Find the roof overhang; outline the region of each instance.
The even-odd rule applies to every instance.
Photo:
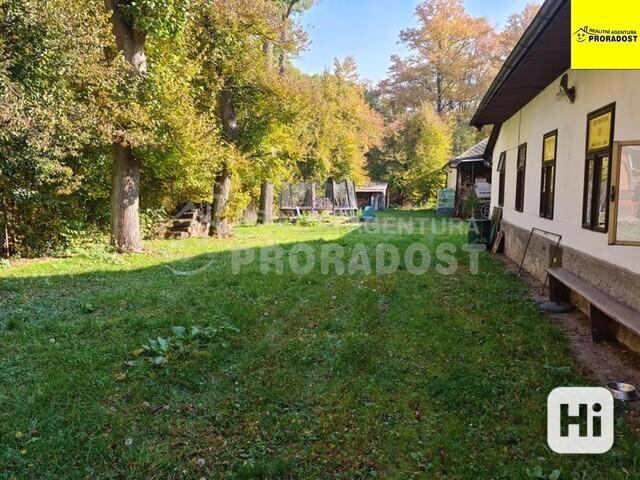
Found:
[[[474,163],[479,162],[485,162],[484,157],[480,157],[478,158],[472,158],[464,159],[460,160],[457,164],[458,166],[462,164]]]
[[[488,161],[483,158],[478,158],[474,159],[469,159],[461,160],[458,164],[453,167],[457,170],[458,170],[464,167],[471,166],[477,166],[482,165],[486,167],[491,168],[492,164]]]
[[[511,117],[534,98],[551,83],[570,68],[570,37],[571,31],[570,0],[547,0],[507,59],[484,97],[471,121],[471,125],[479,128],[485,125],[502,123]]]
[[[494,149],[498,139],[502,127],[502,123],[498,123],[493,125],[492,129],[487,145],[485,152],[484,158],[490,167],[492,164]]]
[[[384,185],[368,186],[360,187],[356,188],[356,193],[377,193],[386,194],[389,185],[385,184]]]
[[[452,161],[445,165],[445,167],[449,167],[454,169],[463,164],[471,163],[476,162],[483,162],[484,160],[484,156],[474,156],[476,157],[471,157],[456,159]]]

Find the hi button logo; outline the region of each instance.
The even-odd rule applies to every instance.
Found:
[[[547,406],[547,439],[549,447],[558,454],[604,454],[612,448],[614,443],[614,400],[611,392],[604,388],[557,388],[549,395]]]

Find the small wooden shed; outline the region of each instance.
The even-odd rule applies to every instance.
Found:
[[[356,188],[356,193],[358,201],[358,207],[363,208],[369,206],[373,206],[376,211],[382,211],[389,207],[389,188],[387,183],[373,183],[366,186]]]

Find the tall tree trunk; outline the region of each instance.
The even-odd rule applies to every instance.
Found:
[[[288,40],[288,34],[289,20],[293,12],[294,8],[301,0],[289,0],[284,11],[282,19],[282,26],[280,34],[280,39],[281,45],[279,59],[279,72],[281,76],[284,76],[286,72],[286,61],[287,57],[285,45]]]
[[[139,161],[135,157],[130,145],[121,140],[115,140],[113,147],[113,179],[111,197],[111,214],[112,220],[111,243],[120,252],[138,252],[142,250],[139,219]],[[120,9],[120,2],[116,0],[105,0],[105,8],[112,13],[111,18],[116,44],[133,68],[134,76],[142,76],[146,73],[145,34],[134,29]]]
[[[231,190],[232,182],[232,174],[229,164],[225,161],[220,172],[216,177],[213,192],[212,219],[210,235],[222,238],[232,236],[232,230],[227,217],[227,208]],[[225,86],[220,94],[219,107],[219,114],[222,121],[224,134],[227,141],[231,143],[236,143],[238,139],[238,127],[232,92],[230,88]]]
[[[139,162],[133,154],[130,147],[115,143],[113,147],[113,162],[111,203],[112,243],[119,252],[136,252],[141,250],[141,239],[139,223]]]
[[[273,224],[273,213],[274,191],[274,186],[270,181],[266,180],[261,184],[260,207],[258,214],[258,224]]]
[[[260,187],[260,204],[258,210],[258,223],[262,225],[269,225],[273,223],[273,183],[268,179],[264,181]],[[271,73],[273,69],[273,42],[266,40],[263,45],[264,53],[267,58],[267,67]]]
[[[280,42],[281,44],[279,52],[278,64],[279,68],[278,70],[281,77],[285,76],[286,70],[286,50],[285,46],[287,41],[287,37],[288,23],[290,12],[289,8],[283,16],[282,21],[282,25],[280,35]]]
[[[440,72],[436,72],[436,84],[437,106],[437,113],[441,115],[444,110],[444,102],[442,84],[443,80]]]
[[[260,224],[269,224],[273,223],[273,204],[274,188],[269,178],[262,183],[261,188],[258,222]],[[285,11],[282,18],[282,26],[280,34],[280,39],[281,45],[278,62],[279,66],[278,70],[280,77],[284,77],[286,73],[286,50],[285,46],[288,36],[288,24],[294,7],[301,0],[289,0]],[[269,41],[267,46],[265,42],[265,51],[270,67],[272,59],[272,45]]]
[[[274,46],[273,42],[269,40],[265,40],[263,44],[263,52],[266,58],[267,68],[270,71],[272,71],[274,64]]]
[[[213,192],[212,219],[210,231],[210,235],[220,238],[226,238],[232,236],[233,233],[227,217],[227,208],[232,186],[232,177],[231,172],[226,162],[216,177]]]
[[[261,190],[258,215],[258,224],[269,224],[273,223],[273,185],[269,180],[265,180],[261,185]],[[267,67],[270,73],[273,69],[273,55],[274,51],[272,41],[266,40],[263,45],[263,50],[267,60]],[[280,75],[282,76],[284,70],[280,70]],[[269,194],[271,198],[269,201]]]
[[[280,76],[284,76],[286,72],[286,61],[287,59],[285,45],[287,41],[287,25],[288,19],[286,16],[283,20],[283,24],[281,32],[280,37],[281,46],[279,54],[279,72]]]

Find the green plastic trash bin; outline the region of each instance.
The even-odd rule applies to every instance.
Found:
[[[483,244],[487,245],[490,243],[491,229],[491,220],[487,219],[477,219],[473,218],[468,221],[468,240],[469,244]]]

